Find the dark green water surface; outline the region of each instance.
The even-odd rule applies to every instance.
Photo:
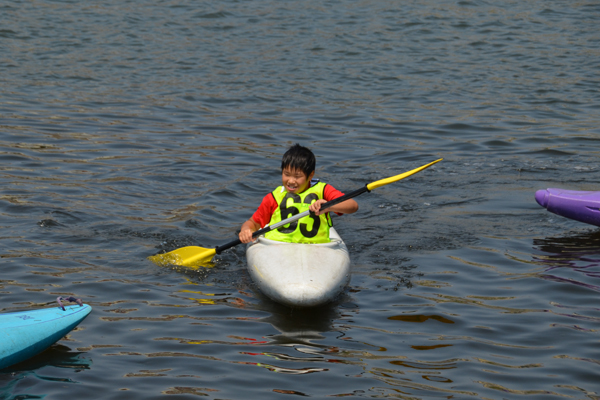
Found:
[[[78,328],[43,354],[0,374],[0,399],[272,399],[349,397],[419,399],[600,399],[600,229],[551,214],[535,203],[534,191],[550,187],[600,191],[600,7],[597,1],[268,1],[115,1],[8,0],[0,3],[0,312],[53,306],[56,296],[74,295],[95,309]],[[412,177],[359,197],[360,212],[334,220],[351,253],[353,273],[349,287],[335,303],[309,310],[288,309],[262,297],[249,278],[241,245],[216,257],[215,268],[196,271],[158,267],[145,258],[158,252],[189,245],[211,247],[230,241],[264,196],[280,183],[280,155],[296,141],[313,149],[317,156],[317,176],[344,192],[444,157],[444,161]]]

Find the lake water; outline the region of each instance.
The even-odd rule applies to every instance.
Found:
[[[600,190],[600,32],[600,2],[588,1],[350,1],[32,0],[10,0],[0,3],[0,312],[53,306],[56,296],[76,295],[95,309],[77,329],[41,355],[0,374],[0,399],[152,399],[156,398],[269,399],[346,397],[420,399],[600,399],[600,230],[550,213],[538,206],[533,197],[538,189]],[[214,268],[195,271],[155,266],[147,256],[189,245],[213,247],[234,239],[241,223],[253,213],[263,196],[280,183],[280,160],[287,147],[298,142],[317,153],[317,177],[346,192],[444,157],[442,162],[407,179],[358,197],[360,212],[334,220],[351,253],[353,273],[349,288],[333,303],[309,310],[287,309],[263,297],[249,279],[241,245],[218,256]]]

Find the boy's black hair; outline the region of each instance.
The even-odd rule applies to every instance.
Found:
[[[281,169],[283,170],[288,167],[293,170],[295,169],[303,171],[307,177],[315,170],[316,164],[316,160],[314,155],[311,150],[298,144],[295,144],[287,150],[282,159]]]

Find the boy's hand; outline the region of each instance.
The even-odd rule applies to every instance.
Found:
[[[251,218],[244,222],[240,228],[240,232],[238,236],[240,241],[243,243],[248,243],[254,240],[252,237],[253,233],[259,229],[260,229],[260,225]]]
[[[322,199],[318,199],[310,205],[309,210],[313,213],[318,216],[324,213],[325,212],[321,210],[321,206],[327,202],[326,200]]]
[[[253,241],[252,235],[253,233],[254,232],[250,229],[243,229],[240,231],[239,238],[242,243],[248,243],[252,241]]]

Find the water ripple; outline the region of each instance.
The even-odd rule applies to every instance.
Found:
[[[0,398],[78,397],[147,398],[159,395],[202,396],[216,398],[303,396],[431,398],[435,397],[488,398],[515,396],[597,398],[599,308],[594,306],[598,291],[598,236],[595,228],[551,214],[534,203],[534,191],[548,187],[595,191],[598,187],[598,55],[597,3],[491,3],[483,1],[359,2],[163,2],[101,0],[93,3],[11,2],[0,5],[0,210],[3,312],[52,306],[57,295],[74,295],[94,306],[94,312],[72,333],[44,353],[0,375]],[[360,213],[334,219],[351,252],[353,272],[351,284],[335,302],[314,310],[292,310],[267,300],[246,273],[244,249],[240,245],[216,257],[212,268],[194,270],[156,266],[147,256],[189,245],[211,247],[230,241],[264,196],[277,185],[282,152],[296,141],[309,146],[317,153],[317,177],[347,192],[442,157],[445,161],[412,177],[359,197]]]

